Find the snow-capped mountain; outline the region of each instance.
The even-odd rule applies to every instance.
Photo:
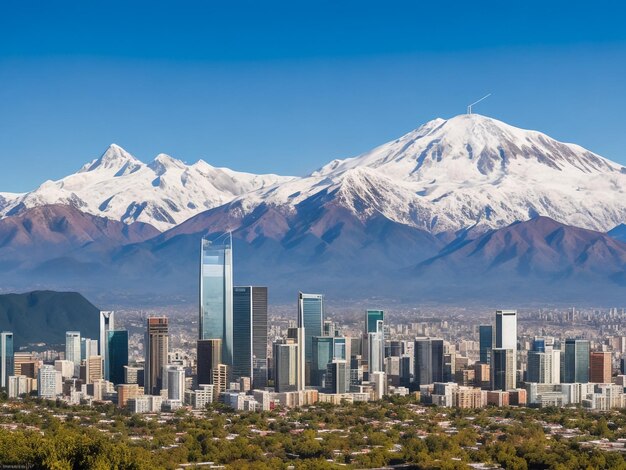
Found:
[[[161,153],[150,164],[145,164],[117,145],[112,144],[101,157],[85,165],[76,173],[57,181],[47,181],[34,191],[24,194],[0,193],[0,217],[15,214],[29,208],[53,204],[70,205],[86,213],[120,221],[129,224],[136,221],[148,223],[161,230],[165,230],[180,223],[198,213],[226,203],[242,194],[292,179],[275,175],[257,175],[232,171],[226,168],[216,168],[201,160],[191,165]]]
[[[364,220],[378,213],[393,221],[436,233],[456,231],[476,227],[479,231],[502,227],[516,221],[544,215],[566,224],[605,232],[626,220],[626,168],[576,145],[559,142],[540,132],[519,129],[488,117],[474,114],[457,116],[448,120],[436,119],[397,139],[354,158],[333,161],[307,177],[293,180],[241,196],[231,203],[234,212],[240,211],[242,216],[251,212],[260,204],[275,206],[285,213],[293,213],[298,205],[321,194],[330,195],[360,218]]]

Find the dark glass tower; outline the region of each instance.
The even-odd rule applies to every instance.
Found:
[[[268,305],[268,287],[245,286],[247,287],[233,287],[233,365],[232,370],[233,378],[251,377],[254,388],[263,388],[267,386],[267,327]]]
[[[590,344],[588,340],[571,339],[567,339],[565,345],[565,350],[563,356],[563,364],[561,368],[562,380],[563,383],[589,383]]]
[[[415,357],[414,366],[415,370],[414,377],[416,386],[421,386],[443,381],[444,349],[442,339],[420,338],[415,341],[414,350]]]
[[[109,381],[116,385],[125,383],[124,371],[124,367],[128,365],[128,330],[109,330],[107,333],[109,365]]]
[[[0,335],[0,387],[7,389],[8,387],[8,377],[14,374],[14,341],[12,332],[2,332]]]
[[[213,382],[213,371],[217,369],[218,365],[222,363],[222,343],[221,339],[209,339],[205,340],[198,340],[197,345],[197,386],[212,384]]]
[[[489,364],[490,362],[491,350],[493,346],[493,327],[490,325],[480,325],[479,328],[479,340],[480,362],[482,363]]]
[[[306,362],[310,364],[312,357],[312,338],[318,336],[322,336],[324,318],[323,299],[323,295],[319,294],[305,294],[300,292],[298,302],[298,327],[304,327],[305,341],[305,346],[304,357]]]

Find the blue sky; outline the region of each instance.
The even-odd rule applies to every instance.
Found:
[[[113,141],[146,162],[162,151],[189,162],[202,158],[214,165],[254,172],[305,174],[334,159],[352,156],[400,135],[435,117],[450,117],[463,112],[467,104],[490,91],[493,95],[475,110],[521,127],[538,129],[564,141],[574,142],[626,165],[626,9],[617,2],[483,2],[430,2],[335,2],[129,2],[132,6],[114,2],[2,2],[0,11],[0,191],[26,191],[46,180],[64,177],[104,151]]]

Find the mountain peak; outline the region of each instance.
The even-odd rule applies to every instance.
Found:
[[[172,169],[184,169],[188,166],[183,162],[164,153],[161,153],[147,166],[160,175],[164,174],[167,170]]]
[[[98,170],[111,172],[110,171],[126,173],[134,171],[143,164],[132,155],[120,146],[114,143],[112,143],[102,155],[97,159],[85,165],[79,172],[86,172]]]

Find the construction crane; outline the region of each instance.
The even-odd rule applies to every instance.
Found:
[[[486,95],[473,103],[467,106],[467,115],[472,114],[472,106],[476,105],[490,96],[491,96],[491,93],[490,93]]]

